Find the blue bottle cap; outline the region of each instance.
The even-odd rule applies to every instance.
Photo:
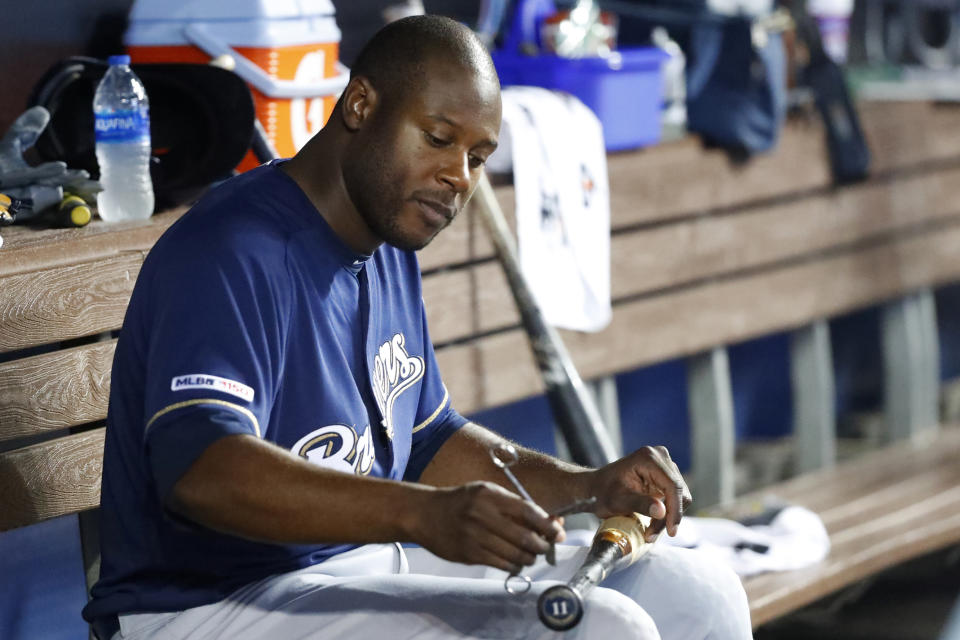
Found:
[[[130,65],[130,55],[115,55],[109,56],[108,61],[109,65],[113,66],[118,65]]]

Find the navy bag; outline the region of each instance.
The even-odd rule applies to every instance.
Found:
[[[663,26],[684,51],[686,63],[688,130],[700,135],[708,145],[722,147],[739,157],[772,149],[776,144],[786,115],[787,101],[787,64],[781,36],[776,32],[769,32],[755,44],[753,35],[754,21],[748,17],[718,15],[711,12],[700,2],[673,0],[669,4],[650,0],[644,2],[600,2],[601,6],[620,15],[620,42],[649,42],[652,28]]]
[[[717,23],[698,23],[693,25],[688,43],[687,90],[688,129],[700,134],[707,143],[750,154],[769,150],[775,146],[784,121],[787,107],[786,74],[786,59],[780,34],[768,34],[766,44],[760,49],[752,43],[750,23],[745,18]]]

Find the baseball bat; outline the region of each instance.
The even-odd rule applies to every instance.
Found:
[[[586,594],[612,572],[630,565],[649,550],[650,544],[644,538],[644,532],[650,521],[648,517],[635,513],[629,516],[616,516],[605,519],[599,527],[587,556],[579,569],[566,584],[553,586],[542,593],[537,602],[538,616],[548,628],[559,631],[565,631],[577,625],[582,618],[584,609],[583,602]]]
[[[575,462],[592,467],[600,467],[616,459],[616,451],[593,400],[576,370],[556,330],[547,324],[520,269],[512,236],[488,178],[483,174],[473,195],[474,210],[478,213],[488,231],[509,284],[546,389],[546,393],[554,418]]]

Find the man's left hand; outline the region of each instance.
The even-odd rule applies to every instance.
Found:
[[[652,522],[645,535],[647,541],[653,541],[665,527],[670,536],[674,535],[685,510],[692,501],[690,492],[677,466],[664,446],[646,446],[593,472],[592,494],[599,498],[593,512],[601,518],[635,512],[650,516]]]

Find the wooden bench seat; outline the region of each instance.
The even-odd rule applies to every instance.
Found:
[[[895,444],[859,457],[835,468],[811,473],[739,498],[736,506],[725,510],[730,515],[743,515],[772,495],[788,503],[807,507],[820,516],[830,536],[832,550],[823,562],[802,570],[762,574],[745,580],[754,628],[881,571],[933,551],[960,544],[960,425],[950,425],[935,437],[927,436]]]
[[[821,129],[806,122],[790,122],[777,151],[738,168],[691,139],[611,157],[613,322],[596,334],[560,332],[584,378],[606,376],[675,358],[687,358],[694,437],[694,489],[699,505],[721,502],[731,509],[734,442],[726,345],[773,333],[791,332],[798,470],[834,465],[835,453],[828,319],[874,304],[884,306],[883,346],[888,377],[887,440],[909,439],[765,490],[820,513],[831,535],[834,550],[824,563],[803,571],[758,576],[745,582],[757,626],[896,563],[960,542],[960,441],[956,427],[938,427],[934,287],[960,281],[960,109],[922,104],[865,105],[862,120],[875,157],[875,174],[865,183],[841,189],[831,187]],[[182,210],[159,214],[146,221],[63,230],[4,228],[0,267],[0,531],[68,513],[88,513],[98,502],[104,424],[115,338],[142,260],[159,235],[182,214]],[[441,368],[457,409],[469,413],[535,395],[543,390],[508,289],[485,233],[469,210],[420,255],[429,320]],[[512,215],[513,189],[497,187],[497,200]],[[748,496],[734,508],[749,506],[759,496]]]

